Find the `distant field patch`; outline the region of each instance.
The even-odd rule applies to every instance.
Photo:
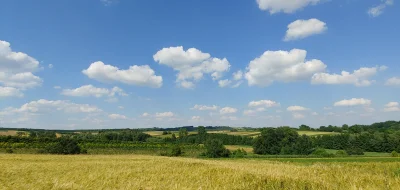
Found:
[[[298,131],[299,136],[300,135],[304,135],[302,134],[309,136],[324,135],[336,135],[341,133],[333,132],[329,132],[313,131]]]
[[[0,136],[16,136],[18,131],[14,130],[10,130],[6,131],[0,131]]]
[[[219,131],[207,131],[207,133],[214,134],[224,134],[240,136],[256,137],[262,132],[258,131],[235,131],[225,130],[221,130]],[[298,131],[299,135],[303,135],[304,134],[309,136],[324,135],[334,135],[339,134],[341,133],[331,132],[330,132],[310,131]],[[147,131],[143,133],[145,133],[150,135],[154,137],[159,137],[163,138],[170,137],[173,135],[171,134],[163,135],[163,131]],[[174,133],[178,138],[179,131],[171,131],[171,133]],[[197,131],[192,131],[187,133],[190,135],[191,134],[197,134]]]
[[[225,145],[226,148],[232,151],[239,149],[244,149],[247,153],[251,153],[253,152],[253,148],[252,146],[238,145]]]
[[[143,132],[145,133],[152,136],[161,136],[163,132],[164,131],[145,131],[147,132]]]

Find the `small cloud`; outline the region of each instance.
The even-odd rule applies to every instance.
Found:
[[[358,106],[360,105],[367,106],[371,105],[372,101],[367,99],[361,98],[351,98],[353,99],[342,100],[335,103],[334,104],[335,107],[342,106]]]
[[[191,120],[196,121],[198,121],[202,118],[199,116],[192,116]]]
[[[108,6],[117,2],[119,1],[117,0],[100,0],[101,2],[104,6]]]
[[[377,17],[381,15],[384,11],[386,7],[393,5],[393,0],[383,0],[383,3],[380,4],[376,6],[371,8],[368,10],[368,14],[373,17]]]
[[[397,102],[389,102],[389,103],[385,105],[384,112],[396,112],[400,111],[400,104]]]
[[[319,34],[323,33],[328,29],[326,25],[326,23],[314,18],[307,20],[297,20],[293,22],[288,25],[288,29],[286,32],[286,36],[284,37],[284,41],[290,41],[302,39],[306,38],[310,36]]]
[[[127,117],[123,115],[117,114],[110,114],[108,117],[111,119],[118,120],[122,120],[127,119]]]
[[[51,68],[49,69],[53,68],[53,64],[49,64],[48,67],[49,68]]]
[[[298,113],[293,113],[293,118],[296,119],[301,119],[305,118],[305,115]]]
[[[393,77],[389,79],[388,79],[385,84],[387,86],[400,86],[400,77]]]
[[[57,89],[61,89],[61,87],[59,86],[55,86],[52,88]]]
[[[305,111],[310,109],[308,108],[307,108],[300,106],[291,106],[287,108],[287,110],[292,112],[299,111]]]
[[[220,112],[221,115],[226,114],[232,114],[237,112],[238,110],[235,108],[229,107],[225,107],[221,109]]]

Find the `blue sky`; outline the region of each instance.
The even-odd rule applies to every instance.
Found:
[[[25,0],[7,1],[0,2],[0,126],[61,129],[171,127],[186,125],[221,125],[257,127],[306,124],[316,127],[321,125],[364,124],[398,118],[400,111],[400,75],[399,60],[400,26],[396,21],[400,14],[397,3],[392,0],[349,0],[335,1],[313,0],[257,0],[239,1],[221,0],[217,1],[175,0],[166,1],[122,0],[62,0],[58,1],[44,0],[39,3]]]

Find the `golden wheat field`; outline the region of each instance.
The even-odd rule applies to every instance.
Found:
[[[358,163],[329,163],[299,164],[275,161],[242,159],[236,160],[208,160],[189,158],[176,158],[152,156],[128,155],[88,155],[68,156],[46,155],[12,155],[0,154],[0,189],[7,189],[400,189],[400,179],[396,172],[400,167],[400,162],[390,162],[384,163],[376,162]]]

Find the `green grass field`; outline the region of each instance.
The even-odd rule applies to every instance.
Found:
[[[400,189],[400,160],[395,158],[385,158],[303,159],[225,159],[217,160],[213,159],[177,158],[154,156],[128,155],[78,155],[72,156],[50,155],[14,155],[0,154],[0,189],[252,189],[342,189],[394,189]]]

